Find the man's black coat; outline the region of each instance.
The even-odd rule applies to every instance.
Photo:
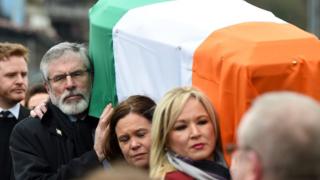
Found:
[[[79,120],[75,123],[72,123],[67,115],[62,112],[55,106],[50,103],[47,106],[48,110],[41,120],[37,118],[28,118],[16,125],[12,133],[10,141],[10,149],[13,159],[14,175],[17,180],[38,179],[72,179],[80,177],[90,170],[101,165],[93,148],[94,131],[99,119],[88,116],[85,120]]]

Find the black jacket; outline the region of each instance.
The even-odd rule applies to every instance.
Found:
[[[13,174],[12,163],[10,154],[9,149],[9,139],[13,128],[17,122],[29,116],[30,113],[28,109],[20,105],[20,108],[18,117],[18,121],[11,120],[6,122],[0,122],[0,170],[0,175],[1,179],[6,180],[14,180]]]
[[[81,177],[88,171],[101,165],[93,148],[94,131],[98,122],[98,118],[88,117],[84,120],[79,120],[74,125],[65,114],[60,111],[57,107],[49,103],[47,107],[48,110],[41,120],[37,118],[28,118],[15,126],[10,139],[10,149],[13,160],[14,173],[16,180],[39,179],[72,179]]]

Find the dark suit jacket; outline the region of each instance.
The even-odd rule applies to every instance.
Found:
[[[0,175],[1,179],[8,180],[14,180],[11,157],[9,149],[9,139],[13,128],[16,124],[16,123],[29,116],[30,112],[26,107],[20,106],[18,121],[11,120],[8,122],[0,122],[0,137],[1,135],[0,146],[1,150],[0,151]]]
[[[46,106],[48,110],[41,120],[37,118],[27,118],[15,126],[10,139],[10,149],[14,164],[14,175],[17,180],[40,179],[54,179],[58,180],[73,179],[81,177],[87,172],[102,165],[99,161],[97,156],[93,148],[93,144],[94,132],[98,122],[98,119],[93,117],[88,117],[84,120],[80,120],[76,123],[72,123],[68,117],[55,106],[50,103]]]
[[[30,110],[24,107],[25,106],[20,106],[19,115],[18,121],[20,121],[26,118],[30,115]]]

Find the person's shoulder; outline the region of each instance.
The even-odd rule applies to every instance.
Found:
[[[194,179],[190,176],[180,171],[173,171],[166,173],[166,174],[164,179],[167,180],[192,180]]]
[[[20,110],[24,112],[31,112],[29,111],[31,110],[26,107],[22,105],[20,105]]]
[[[30,116],[29,116],[24,119],[20,121],[16,124],[14,129],[19,130],[19,129],[23,129],[36,130],[42,126],[41,120],[38,118],[34,118]]]
[[[99,122],[99,118],[94,117],[89,115],[86,119],[90,124],[93,128],[96,128]]]

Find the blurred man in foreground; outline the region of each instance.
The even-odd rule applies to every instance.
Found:
[[[240,124],[237,135],[238,146],[233,156],[231,168],[232,175],[234,180],[303,180],[320,179],[320,107],[319,103],[312,99],[303,95],[291,92],[279,92],[277,93],[269,93],[257,98],[250,110],[244,116]]]

